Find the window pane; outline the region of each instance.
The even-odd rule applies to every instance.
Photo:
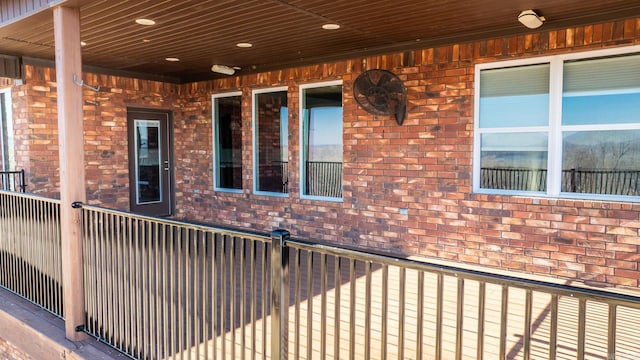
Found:
[[[256,94],[256,121],[257,151],[256,155],[258,176],[257,180],[257,190],[271,192],[286,193],[288,182],[288,133],[287,91]]]
[[[303,124],[304,138],[303,151],[305,179],[304,190],[305,195],[332,197],[342,197],[342,163],[343,159],[342,128],[343,119],[342,108],[342,85],[305,89],[303,93]]]
[[[618,195],[639,195],[640,191],[640,130],[633,130],[629,131],[597,131],[563,132],[563,164],[562,191],[567,192]]]
[[[14,152],[14,137],[13,124],[11,116],[11,99],[10,92],[2,92],[0,95],[0,114],[1,118],[0,139],[2,162],[0,170],[11,171],[17,170]]]
[[[498,134],[482,134],[481,139],[481,160],[480,188],[492,189],[538,191],[546,191],[548,140],[546,133],[512,133],[508,134],[500,133]]]
[[[216,187],[220,188],[235,189],[242,189],[242,139],[241,96],[232,96],[228,97],[214,98],[215,129],[216,139],[215,138],[216,174]]]
[[[160,135],[160,122],[155,120],[134,120],[135,134],[135,145],[137,181],[136,198],[136,205],[161,202],[162,200],[162,180],[161,155],[160,150],[162,147]]]
[[[564,65],[563,114],[562,125],[582,125],[636,123],[640,122],[640,92],[640,55],[632,56],[585,60],[568,63]]]
[[[483,70],[480,76],[480,120],[479,127],[485,128],[547,126],[549,115],[549,64],[497,69]]]

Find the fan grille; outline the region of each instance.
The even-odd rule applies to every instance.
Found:
[[[381,69],[372,69],[361,74],[354,82],[354,97],[359,105],[368,112],[375,115],[396,115],[397,120],[400,112],[402,112],[401,116],[404,117],[404,112],[406,101],[406,91],[404,85],[397,75],[389,71]]]

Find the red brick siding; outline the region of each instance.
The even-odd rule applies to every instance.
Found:
[[[386,249],[400,255],[419,255],[598,284],[606,284],[637,289],[639,280],[640,204],[472,194],[474,67],[475,63],[640,44],[640,18],[621,21],[529,34],[310,66],[178,86],[110,76],[87,75],[85,82],[105,87],[100,93],[85,91],[86,150],[88,194],[92,202],[119,208],[128,208],[128,185],[126,123],[126,107],[134,105],[174,110],[176,217],[262,231],[280,227],[289,229],[294,237],[339,242],[365,248]],[[342,79],[344,98],[344,199],[342,203],[301,199],[299,187],[299,84]],[[287,85],[289,114],[289,198],[253,195],[251,90]],[[243,194],[213,192],[211,94],[242,90]],[[27,113],[30,146],[43,145],[47,151],[31,160],[33,186],[46,186],[38,181],[41,177],[56,179],[55,109],[35,105],[55,101],[55,86],[47,76],[53,70],[30,68],[23,88]],[[363,70],[377,68],[390,69],[403,79],[408,90],[408,115],[402,127],[392,117],[371,115],[358,107],[352,96],[352,82]],[[36,163],[48,165],[44,170],[36,169]],[[34,140],[49,140],[44,145]]]

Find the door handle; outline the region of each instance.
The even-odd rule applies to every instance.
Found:
[[[170,161],[166,160],[162,163],[164,163],[164,169],[165,171],[169,171],[169,162]]]

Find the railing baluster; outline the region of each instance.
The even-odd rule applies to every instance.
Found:
[[[424,316],[424,272],[419,270],[418,275],[418,282],[417,287],[418,293],[417,306],[416,313],[417,311],[416,338],[416,359],[423,359],[423,330],[424,326],[423,322]]]
[[[246,310],[246,271],[245,267],[246,259],[245,260],[246,239],[242,238],[240,240],[240,278],[241,276],[240,283],[241,290],[240,295],[240,318],[241,336],[240,340],[241,358],[243,360],[246,358],[246,342],[245,338],[246,334],[245,332]]]
[[[381,360],[386,360],[387,356],[388,328],[387,324],[388,320],[388,265],[384,264],[382,268],[382,301],[381,308],[382,306],[381,323],[382,328],[381,331],[381,351],[380,356]]]
[[[486,283],[483,280],[479,282],[478,299],[478,310],[477,337],[477,341],[476,360],[482,360],[484,356],[484,333],[485,311]]]
[[[221,337],[221,331],[219,331],[219,323],[218,309],[221,307],[218,298],[218,288],[221,286],[218,280],[220,277],[219,258],[220,254],[219,247],[219,243],[222,238],[218,232],[212,236],[213,240],[212,247],[211,284],[212,292],[211,308],[212,330],[212,342],[213,346],[212,351],[212,356],[213,360],[217,360],[218,350],[218,338]]]
[[[437,274],[436,303],[436,328],[435,351],[435,359],[442,359],[442,340],[443,318],[443,274],[439,273]]]
[[[250,246],[250,277],[251,287],[250,306],[251,328],[251,344],[250,348],[251,354],[251,359],[255,360],[256,356],[256,301],[258,300],[257,293],[257,288],[256,281],[257,277],[256,270],[256,241],[252,239]]]
[[[367,261],[364,263],[365,269],[365,328],[365,347],[364,351],[366,359],[370,359],[371,355],[370,351],[371,345],[371,295],[372,297],[371,290],[372,287],[371,284],[372,279],[371,274],[371,262]]]
[[[609,304],[608,315],[608,322],[607,345],[607,353],[608,359],[615,359],[616,348],[616,344],[617,310],[617,304]]]
[[[335,292],[334,315],[334,359],[340,359],[340,340],[341,336],[340,327],[341,297],[341,274],[342,270],[341,263],[341,257],[335,255],[334,260],[334,294]]]
[[[327,255],[323,253],[320,256],[320,282],[321,307],[320,332],[321,341],[320,352],[320,356],[322,359],[326,359],[327,336],[326,337],[327,329],[326,315],[327,313],[327,298],[326,294],[327,290]]]
[[[300,326],[301,328],[300,319],[301,285],[301,253],[300,249],[295,249],[295,255],[294,262],[295,266],[294,275],[294,301],[295,305],[294,312],[294,359],[300,359]]]
[[[577,359],[579,360],[583,360],[585,357],[586,328],[586,299],[582,298],[579,299],[578,316],[578,333],[577,342],[578,340]]]
[[[499,359],[506,359],[506,340],[507,334],[508,304],[508,300],[509,290],[508,285],[504,284],[501,289],[501,301],[500,332]]]
[[[400,267],[399,270],[400,274],[399,279],[399,304],[398,327],[398,359],[404,359],[405,327],[405,314],[406,280],[406,270],[404,267]]]
[[[555,359],[557,351],[557,341],[558,319],[558,300],[559,300],[557,295],[553,294],[551,299],[550,308],[550,328],[549,351],[549,359]]]
[[[226,350],[226,346],[227,302],[227,268],[226,261],[228,249],[227,248],[227,235],[221,237],[222,242],[220,272],[221,270],[221,294],[220,317],[221,328],[220,332],[221,346],[221,358],[225,359],[227,356]],[[263,314],[264,317],[264,311]]]
[[[309,251],[307,258],[307,271],[306,275],[307,277],[307,295],[307,335],[307,359],[312,359],[313,347],[313,253]]]
[[[355,258],[350,260],[349,271],[350,297],[349,309],[350,317],[349,340],[349,360],[355,360],[355,341],[356,315],[355,317],[356,309],[356,298],[355,300],[356,292],[356,262]]]
[[[524,360],[529,360],[530,358],[531,345],[532,307],[532,291],[527,288],[525,298],[525,308],[524,331],[524,336],[523,340],[524,344]]]
[[[463,330],[464,310],[464,278],[458,278],[457,283],[457,299],[456,330],[456,359],[461,360],[463,356],[462,351],[464,328]]]

